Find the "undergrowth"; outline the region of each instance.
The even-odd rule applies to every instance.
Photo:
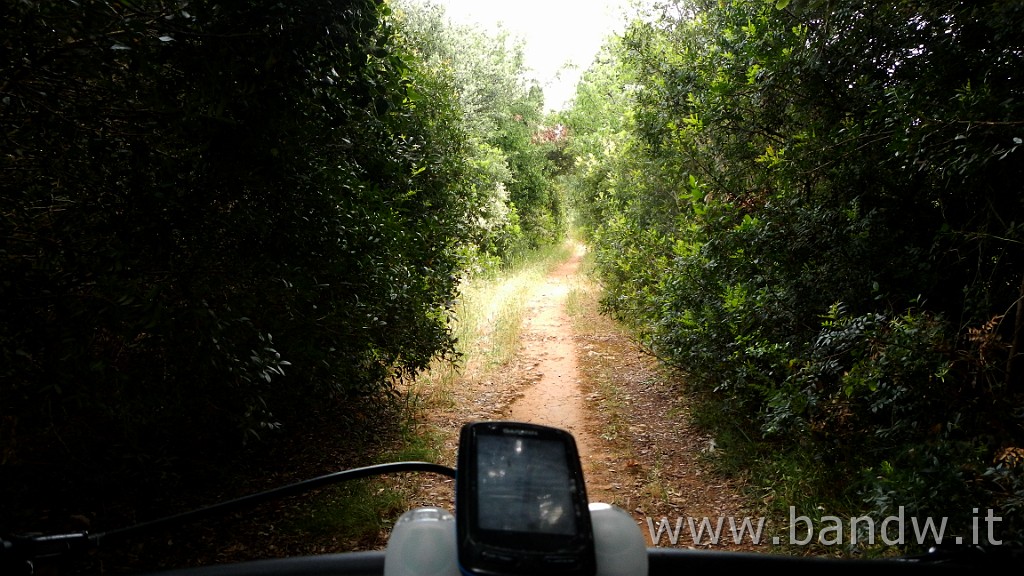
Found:
[[[399,433],[394,441],[382,449],[377,462],[422,461],[442,463],[444,458],[441,432],[419,424],[426,412],[439,407],[450,408],[453,401],[451,389],[470,373],[478,377],[500,369],[514,357],[518,346],[529,293],[553,268],[567,259],[573,248],[568,242],[545,247],[522,255],[506,265],[485,271],[463,280],[451,324],[457,342],[458,362],[435,361],[430,368],[403,386]],[[284,529],[295,536],[304,533],[329,538],[338,549],[352,550],[384,547],[391,528],[402,512],[411,508],[420,477],[414,473],[351,482],[325,489],[303,503],[296,517],[288,522]]]

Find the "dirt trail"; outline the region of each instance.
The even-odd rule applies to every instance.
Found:
[[[571,257],[548,275],[544,283],[538,286],[527,305],[529,316],[525,322],[520,358],[534,382],[510,407],[510,419],[552,426],[568,430],[575,436],[589,490],[588,496],[591,501],[610,501],[609,495],[602,488],[608,484],[604,471],[608,462],[597,439],[593,435],[592,426],[587,426],[585,394],[582,388],[573,327],[565,308],[565,301],[578,272],[586,248],[577,243]]]
[[[690,422],[685,392],[678,376],[670,373],[639,349],[622,327],[597,311],[600,290],[579,271],[586,247],[576,244],[571,256],[528,291],[521,341],[513,358],[499,367],[467,367],[455,382],[437,394],[444,400],[431,402],[425,425],[442,436],[444,459],[454,465],[459,427],[467,421],[481,419],[511,419],[555,426],[572,431],[580,451],[590,501],[611,503],[631,512],[646,536],[649,517],[656,525],[665,517],[673,526],[681,518],[740,518],[746,515],[739,480],[723,478],[708,464],[717,449],[713,440]],[[452,488],[447,481],[426,484],[418,497],[423,505],[437,505],[450,496]],[[686,535],[673,546],[722,550],[757,550],[756,546],[724,539],[717,544],[695,543]],[[669,546],[669,542],[648,540],[649,545]]]

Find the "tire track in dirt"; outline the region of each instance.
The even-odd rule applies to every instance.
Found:
[[[578,273],[585,247],[576,243],[572,256],[548,275],[544,282],[536,288],[527,304],[529,315],[525,322],[520,356],[535,382],[510,406],[510,419],[546,425],[568,430],[574,436],[583,466],[588,490],[588,498],[593,502],[610,502],[608,491],[603,488],[609,484],[605,472],[608,463],[599,441],[593,434],[586,417],[587,409],[577,358],[577,351],[572,323],[565,309],[566,298]]]
[[[445,400],[431,402],[420,424],[439,440],[443,463],[454,465],[460,426],[469,420],[519,420],[558,427],[570,431],[576,439],[582,461],[589,501],[612,503],[630,512],[647,538],[649,517],[657,524],[664,517],[674,525],[679,518],[741,518],[747,514],[740,492],[743,480],[723,478],[709,463],[716,448],[713,439],[690,422],[688,400],[679,376],[668,371],[636,345],[620,325],[598,312],[599,289],[579,271],[587,247],[576,243],[572,255],[528,290],[521,339],[513,358],[498,367],[467,366],[453,384],[437,391]],[[415,499],[417,505],[454,505],[450,480],[425,480]],[[764,550],[749,543],[735,543],[723,536],[719,543],[695,543],[684,535],[674,547],[707,548],[718,550]],[[648,546],[670,546],[668,541],[652,542],[648,537]],[[573,298],[573,311],[567,310],[570,294]]]
[[[609,502],[629,511],[647,536],[649,516],[656,524],[665,517],[674,525],[682,517],[710,518],[713,524],[721,517],[741,518],[746,515],[737,485],[710,470],[706,460],[715,449],[715,442],[689,422],[689,411],[680,382],[631,341],[623,329],[597,312],[596,288],[579,276],[585,246],[577,244],[571,258],[552,271],[530,296],[518,361],[520,375],[513,380],[533,382],[520,391],[506,412],[511,419],[549,425],[569,430],[576,437],[591,502]],[[676,546],[725,550],[755,550],[750,542],[734,542],[724,535],[716,544],[694,542],[691,534],[680,537]],[[584,304],[576,303],[582,319],[569,316],[566,299],[572,290],[591,298]],[[648,545],[670,545],[667,541],[654,542],[649,538]]]

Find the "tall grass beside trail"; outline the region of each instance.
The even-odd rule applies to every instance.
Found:
[[[458,363],[436,362],[432,368],[417,379],[410,393],[422,396],[416,403],[428,408],[433,401],[442,406],[451,405],[451,389],[459,378],[481,378],[504,366],[514,358],[518,348],[530,293],[552,270],[571,256],[574,246],[570,241],[517,255],[504,265],[493,270],[465,279],[460,288],[460,296],[454,312],[452,325],[457,341],[457,349],[461,356]]]
[[[398,446],[383,447],[379,462],[410,460],[440,462],[442,441],[437,433],[417,425],[419,415],[436,407],[450,407],[454,401],[452,391],[460,379],[483,378],[500,369],[513,359],[517,351],[530,293],[552,270],[571,256],[575,244],[567,242],[523,254],[496,270],[465,279],[462,284],[452,323],[461,357],[457,364],[439,361],[407,386]],[[368,479],[323,490],[318,496],[308,499],[297,517],[285,527],[293,533],[330,534],[343,548],[360,549],[379,547],[391,526],[408,504],[412,490],[407,477]]]

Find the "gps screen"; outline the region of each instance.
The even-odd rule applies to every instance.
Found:
[[[489,530],[567,535],[573,535],[576,531],[572,494],[572,485],[565,446],[561,442],[518,436],[481,435],[478,439],[477,479],[478,483],[478,527],[483,530]]]

